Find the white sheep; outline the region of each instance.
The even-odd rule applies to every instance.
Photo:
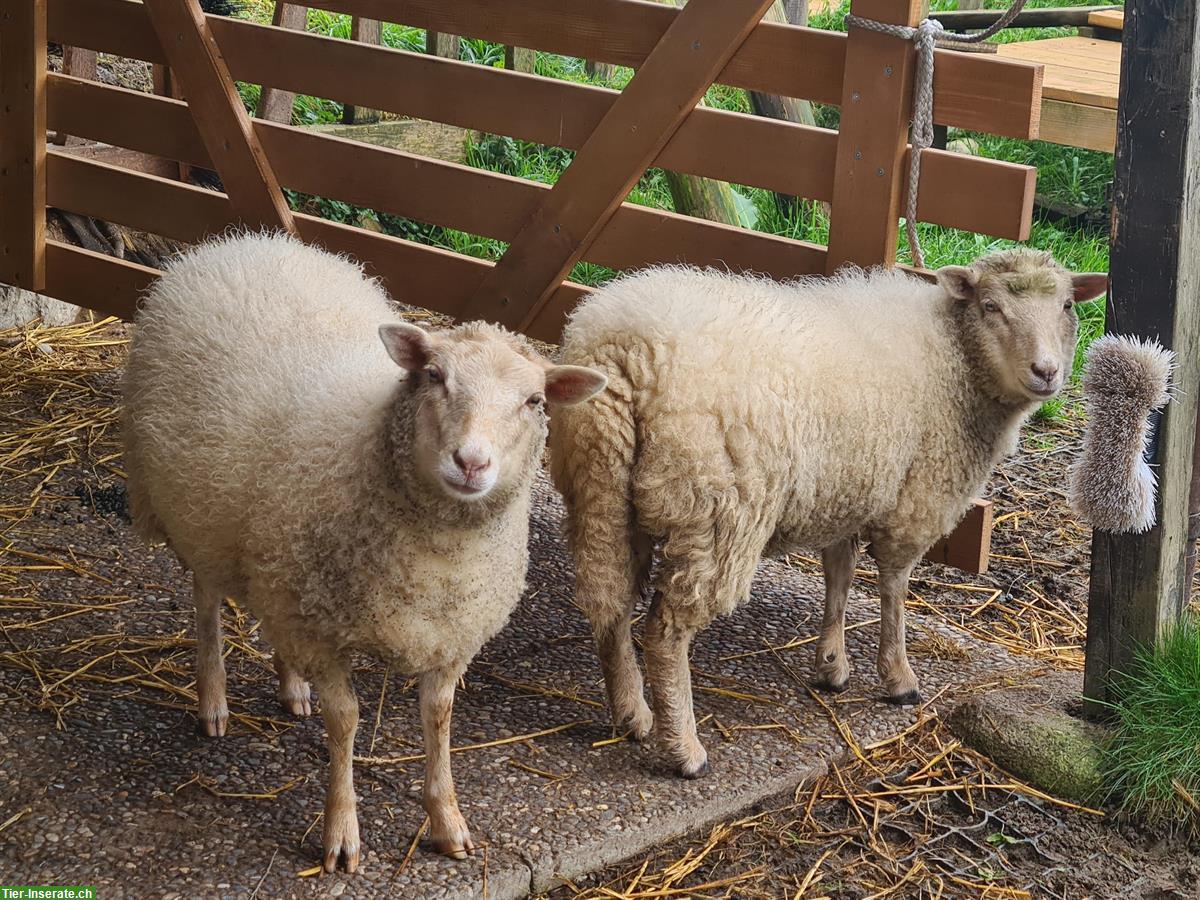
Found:
[[[608,389],[586,407],[567,411],[551,424],[551,471],[568,509],[568,534],[577,566],[577,600],[593,624],[615,726],[644,738],[653,727],[685,778],[704,772],[708,757],[695,732],[687,649],[697,631],[746,600],[758,559],[804,547],[821,548],[826,582],[826,609],[817,648],[817,682],[835,691],[845,688],[850,674],[844,643],[844,614],[859,538],[869,541],[880,570],[882,605],[878,671],[891,701],[912,704],[919,696],[904,641],[904,602],[910,570],[932,544],[954,527],[1000,457],[1014,447],[1019,426],[1036,406],[1059,390],[1072,362],[1078,324],[1072,305],[1105,292],[1106,275],[1071,275],[1043,252],[1009,251],[938,271],[936,285],[898,271],[846,271],[836,277],[790,283],[675,267],[651,269],[617,280],[589,297],[572,315],[564,336],[563,361],[597,368],[610,376]],[[645,702],[630,635],[630,612],[649,575],[655,545],[661,558],[643,640],[654,713]]]
[[[138,530],[149,539],[165,539],[193,574],[197,635],[199,716],[207,735],[224,735],[228,720],[219,610],[224,596],[236,597],[256,614],[276,654],[280,700],[295,715],[310,712],[309,677],[315,685],[328,732],[331,764],[324,819],[324,868],[332,872],[341,856],[353,872],[361,854],[351,768],[359,706],[351,685],[350,654],[361,650],[389,660],[396,670],[418,675],[426,761],[424,800],[436,849],[461,859],[474,846],[458,806],[449,766],[449,722],[456,681],[482,645],[504,625],[524,588],[531,486],[547,437],[545,403],[576,404],[604,386],[604,376],[582,368],[549,365],[523,339],[494,326],[472,323],[438,335],[399,321],[381,288],[350,262],[282,236],[247,235],[206,244],[179,258],[151,290],[138,317],[125,380],[124,430],[130,501]]]

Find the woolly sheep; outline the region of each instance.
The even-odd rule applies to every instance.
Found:
[[[844,644],[844,614],[859,538],[867,540],[879,565],[882,605],[878,671],[890,700],[907,704],[919,700],[917,680],[906,658],[903,607],[910,570],[932,544],[955,525],[999,458],[1014,447],[1019,426],[1036,406],[1059,390],[1072,362],[1078,324],[1072,305],[1105,292],[1106,275],[1072,275],[1042,252],[1009,251],[938,271],[936,285],[899,271],[845,271],[835,277],[780,284],[765,279],[672,267],[650,269],[618,280],[589,297],[572,315],[564,336],[563,362],[594,367],[610,376],[607,390],[587,406],[568,411],[551,423],[551,471],[566,504],[568,533],[577,568],[577,600],[592,622],[615,726],[643,738],[653,729],[684,777],[697,777],[707,769],[707,755],[696,734],[687,653],[696,631],[746,600],[758,559],[804,547],[821,548],[827,600],[817,649],[816,680],[833,691],[846,688],[850,672]],[[629,632],[631,609],[650,575],[655,546],[661,558],[643,639],[654,712],[647,706]]]
[[[351,764],[359,709],[351,684],[350,654],[360,650],[388,659],[397,670],[418,676],[426,761],[424,800],[436,849],[461,859],[474,846],[459,809],[449,767],[449,722],[456,682],[475,653],[504,625],[524,586],[531,485],[547,438],[545,404],[582,402],[605,384],[598,372],[544,362],[525,340],[497,327],[473,323],[436,335],[399,321],[382,290],[353,263],[280,236],[247,235],[206,244],[179,258],[152,288],[138,317],[125,380],[124,428],[130,499],[137,529],[149,539],[165,539],[193,574],[196,611],[199,715],[208,736],[224,735],[228,718],[219,611],[223,597],[234,596],[255,612],[276,655],[280,701],[294,715],[310,712],[309,678],[313,679],[328,732],[331,764],[324,819],[324,869],[356,870],[360,849]]]

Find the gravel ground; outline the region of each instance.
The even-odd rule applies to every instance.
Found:
[[[419,760],[393,761],[420,753],[414,689],[366,659],[355,677],[363,707],[357,754],[384,760],[355,767],[366,858],[358,875],[299,876],[318,862],[325,758],[321,720],[291,721],[278,711],[266,655],[247,616],[228,609],[230,696],[235,716],[228,738],[210,741],[197,736],[190,706],[189,588],[184,574],[165,550],[141,548],[121,516],[119,482],[74,466],[53,472],[38,510],[7,535],[14,543],[4,562],[42,557],[71,567],[7,565],[1,619],[6,645],[0,661],[0,864],[6,883],[95,884],[103,897],[193,896],[511,897],[541,891],[732,815],[819,773],[847,754],[847,735],[866,745],[910,724],[915,712],[880,703],[873,663],[877,604],[858,593],[851,599],[849,644],[856,668],[851,691],[820,703],[806,688],[812,646],[776,647],[814,636],[820,617],[820,584],[782,563],[764,563],[750,604],[703,633],[693,657],[698,713],[714,771],[706,779],[687,783],[671,777],[652,748],[603,741],[611,736],[586,621],[571,605],[571,569],[559,534],[561,509],[548,483],[540,481],[534,519],[530,590],[513,621],[472,666],[454,712],[454,746],[494,742],[558,728],[550,734],[457,753],[453,761],[463,810],[484,851],[459,864],[436,856],[414,839],[422,822]],[[913,661],[927,695],[943,706],[965,689],[1026,678],[1031,664],[959,634],[948,643],[946,626],[917,620],[912,631]],[[25,503],[26,494],[12,490],[0,503]]]

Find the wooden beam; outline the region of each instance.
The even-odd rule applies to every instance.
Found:
[[[46,268],[45,262],[47,11],[46,0],[22,0],[6,3],[0,13],[0,135],[0,196],[0,281],[35,291],[44,288]]]
[[[490,41],[639,68],[678,11],[664,5],[626,0],[527,0],[518,3],[499,3],[489,0],[312,0],[309,6],[428,28],[453,28]],[[939,50],[936,54],[934,117],[938,124],[1024,139],[1037,138],[1043,67],[988,55]],[[840,104],[847,37],[840,33],[765,22],[751,34],[717,79],[718,83],[833,104]],[[50,39],[153,62],[166,62],[140,3],[135,0],[50,0]],[[226,49],[229,66],[238,80],[255,81],[248,73],[251,66],[275,63],[264,57],[254,38],[248,58]],[[209,24],[224,49],[229,35],[244,34],[266,27],[232,18],[213,16]]]
[[[1075,27],[1093,24],[1092,19],[1099,11],[1120,10],[1117,6],[1108,5],[1104,6],[1091,6],[1023,9],[1006,28],[1063,27]],[[957,10],[931,13],[931,17],[941,22],[946,29],[960,31],[987,28],[1007,12],[1003,9],[987,10],[976,8],[969,9],[960,3]]]
[[[904,164],[912,98],[915,55],[914,42],[852,26],[848,34],[835,179],[831,213],[827,270],[830,275],[847,262],[858,266],[891,265],[895,263],[900,203],[908,170]],[[922,19],[922,0],[852,0],[851,11],[856,16],[892,24],[914,26]]]
[[[987,572],[990,555],[990,544],[993,522],[993,501],[977,499],[973,501],[964,518],[950,535],[938,541],[924,556],[925,560],[953,567],[969,573],[980,574]]]
[[[243,224],[253,228],[277,228],[295,234],[293,217],[277,181],[255,136],[248,116],[197,0],[146,0],[146,9],[173,72],[183,86],[189,106],[206,148]]]
[[[263,84],[256,112],[257,117],[284,124],[291,124],[296,93]],[[301,32],[306,31],[308,9],[307,5],[288,3],[281,0],[276,0],[272,21],[273,26]]]
[[[546,199],[482,284],[466,310],[468,318],[485,317],[523,329],[529,324],[609,220],[634,185],[703,96],[709,85],[760,19],[772,0],[693,0],[680,13],[548,195]]]
[[[1177,354],[1174,395],[1147,453],[1159,479],[1158,524],[1144,535],[1118,535],[1096,530],[1093,536],[1084,694],[1091,700],[1111,700],[1110,678],[1129,667],[1135,647],[1151,645],[1177,620],[1190,596],[1190,582],[1186,568],[1189,505],[1200,381],[1200,92],[1200,14],[1195,3],[1174,4],[1168,17],[1160,0],[1128,0],[1123,37],[1114,191],[1110,289],[1105,327],[1112,332],[1156,338]]]
[[[624,0],[525,0],[503,3],[490,0],[313,0],[312,5],[334,11],[398,19],[416,27],[452,29],[491,41],[637,68],[668,28],[674,11],[654,4]],[[993,57],[940,49],[935,68],[935,119],[939,124],[1027,139],[1035,137],[1040,95],[1040,72],[1031,67],[1019,67]],[[715,81],[730,86],[833,104],[840,102],[847,38],[840,33],[765,22],[752,33]]]

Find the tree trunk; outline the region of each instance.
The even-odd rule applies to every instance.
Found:
[[[666,177],[676,212],[726,224],[736,225],[742,224],[733,190],[728,183],[693,175],[666,171]],[[682,7],[685,0],[656,0],[660,2]],[[706,105],[703,98],[698,105]]]
[[[756,115],[813,127],[816,123],[811,103],[805,100],[750,91],[749,98],[751,107]],[[808,19],[807,0],[789,0],[786,12],[782,0],[776,0],[764,16],[763,21],[789,23],[795,25],[806,25]],[[788,195],[775,193],[775,204],[785,216],[796,208],[797,198]]]

